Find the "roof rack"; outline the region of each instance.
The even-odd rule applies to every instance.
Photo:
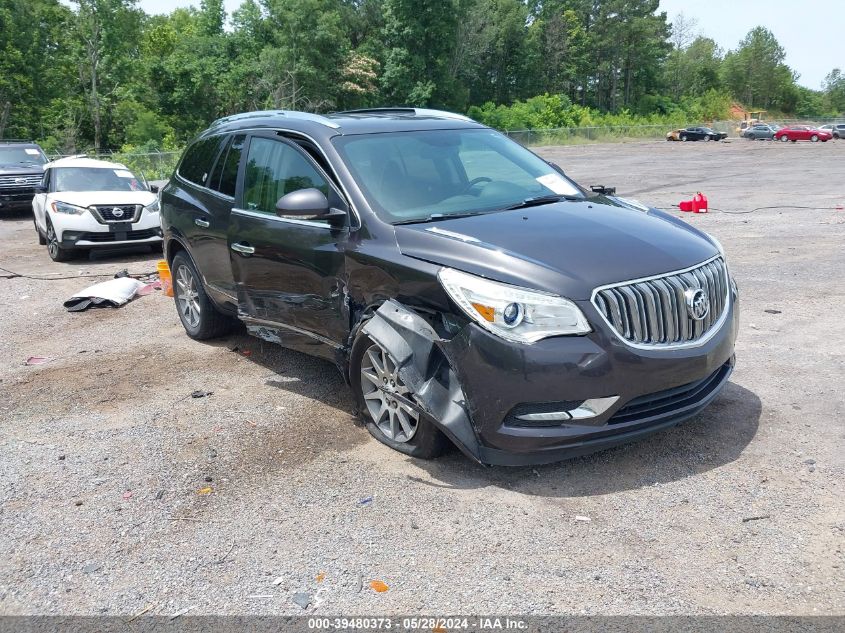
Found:
[[[451,119],[465,121],[472,121],[472,119],[464,115],[440,110],[423,108],[405,107],[380,107],[376,108],[369,108],[349,110],[333,113],[334,114],[388,114],[392,113],[401,114],[407,114],[417,116],[430,116],[447,119]]]
[[[220,118],[211,123],[211,128],[231,122],[244,120],[254,118],[263,118],[281,116],[293,119],[312,121],[334,129],[340,128],[337,124],[323,116],[316,114],[296,111],[282,110],[263,110],[236,114]]]
[[[34,140],[28,139],[24,139],[4,138],[0,138],[0,143],[20,143],[35,144]]]

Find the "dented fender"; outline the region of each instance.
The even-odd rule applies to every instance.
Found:
[[[457,375],[450,365],[444,349],[449,342],[441,338],[428,322],[417,314],[393,300],[387,300],[362,327],[362,331],[387,351],[397,363],[400,377],[411,389],[419,406],[464,453],[478,462],[482,462],[479,441],[468,412],[466,398]]]

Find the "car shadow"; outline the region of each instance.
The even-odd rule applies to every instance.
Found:
[[[486,467],[476,463],[454,448],[435,461],[412,460],[413,464],[427,473],[428,478],[409,475],[409,479],[421,485],[452,489],[502,488],[528,495],[552,497],[576,497],[600,495],[678,481],[725,465],[737,459],[757,433],[763,405],[756,394],[734,382],[729,382],[721,394],[699,415],[681,424],[638,441],[559,463],[532,467]],[[363,425],[353,414],[354,404],[352,395],[340,373],[332,363],[251,337],[241,325],[231,336],[202,343],[239,354],[272,372],[265,377],[265,384],[318,401],[348,415],[356,426]],[[395,459],[411,459],[396,453]]]
[[[723,466],[737,459],[757,433],[763,404],[755,393],[733,382],[729,382],[723,391],[703,412],[684,423],[635,442],[555,464],[531,467],[484,467],[471,461],[461,454],[451,454],[438,460],[427,462],[416,460],[415,464],[427,472],[431,479],[410,477],[419,484],[454,489],[501,488],[528,495],[551,497],[578,497],[602,495],[677,481]]]
[[[243,324],[238,323],[234,332],[225,338],[200,341],[205,345],[228,350],[239,355],[271,372],[263,378],[265,385],[316,400],[349,415],[353,415],[354,405],[352,395],[337,367],[329,361],[312,356],[248,335]]]
[[[12,209],[0,207],[0,222],[7,221],[28,220],[32,221],[33,213],[32,208],[20,208]]]

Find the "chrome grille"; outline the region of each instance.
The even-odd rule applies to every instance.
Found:
[[[717,257],[693,268],[639,280],[598,288],[593,294],[593,303],[618,336],[631,344],[645,347],[675,346],[699,342],[720,320],[727,308],[729,285],[726,266],[722,258]],[[702,320],[696,320],[691,317],[687,308],[685,292],[701,288],[709,299],[710,310]]]
[[[95,205],[91,208],[96,212],[95,214],[101,222],[109,223],[116,222],[135,222],[140,215],[141,205]],[[115,209],[120,209],[122,213],[119,218],[115,213]]]
[[[42,183],[42,175],[4,175],[0,177],[0,188],[31,188]]]

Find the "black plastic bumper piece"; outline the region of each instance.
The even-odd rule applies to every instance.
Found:
[[[723,389],[733,370],[734,362],[733,358],[708,377],[691,385],[641,398],[620,409],[619,413],[623,413],[626,408],[658,403],[657,407],[641,410],[634,429],[629,426],[617,433],[612,432],[613,416],[604,430],[610,430],[610,434],[571,443],[566,446],[526,453],[508,451],[481,446],[481,462],[490,465],[516,466],[548,464],[573,458],[635,441],[676,425],[700,413]],[[629,423],[633,414],[630,409],[626,416]],[[677,399],[682,392],[687,397]]]

